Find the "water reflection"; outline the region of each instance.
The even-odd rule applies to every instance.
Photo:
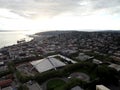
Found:
[[[29,41],[33,38],[28,37],[29,33],[28,31],[9,31],[5,32],[0,32],[0,48],[6,46],[10,45],[17,44],[17,40],[26,39],[24,40]]]

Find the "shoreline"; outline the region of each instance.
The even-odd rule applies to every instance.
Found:
[[[2,44],[0,47],[0,49],[12,46],[17,45],[19,44],[17,42],[23,39],[25,39],[25,43],[30,41],[34,39],[34,36],[32,35],[24,35],[28,38],[23,38],[19,39],[12,43],[5,43],[7,44],[3,46]]]

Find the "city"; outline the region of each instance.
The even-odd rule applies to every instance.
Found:
[[[31,41],[27,42],[24,40],[18,42],[18,44],[6,47],[0,49],[0,84],[1,90],[96,90],[119,90],[120,88],[120,45],[119,41],[120,37],[120,32],[118,31],[85,32],[77,31],[48,31],[50,32],[45,32],[37,33],[33,35],[30,36],[34,38]],[[106,88],[104,89],[96,89],[100,87],[101,88]]]

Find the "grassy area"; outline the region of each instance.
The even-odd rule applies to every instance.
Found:
[[[53,79],[49,81],[48,80],[47,86],[47,90],[58,90],[58,88],[59,88],[65,84],[65,81],[64,81],[60,79]]]

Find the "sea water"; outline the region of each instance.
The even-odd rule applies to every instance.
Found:
[[[19,31],[15,30],[17,31],[0,31],[0,48],[8,46],[15,44],[17,44],[17,41],[20,40],[25,39],[26,41],[30,41],[32,38],[27,35],[27,32],[29,31]]]

